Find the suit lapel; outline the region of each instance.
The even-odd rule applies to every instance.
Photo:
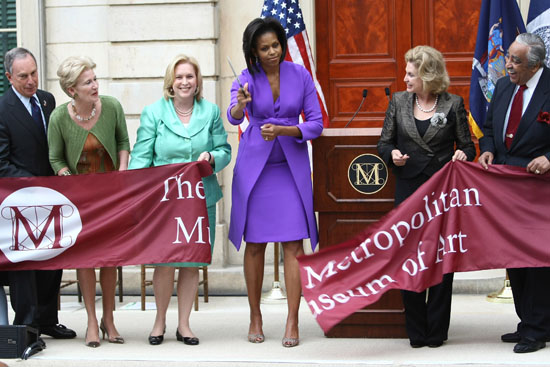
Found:
[[[210,120],[205,116],[205,111],[202,107],[203,105],[195,100],[193,114],[192,114],[188,130],[189,135],[192,137],[200,133],[206,127]]]
[[[513,140],[510,149],[512,149],[518,142],[529,130],[532,125],[537,122],[537,116],[546,100],[548,100],[550,92],[550,70],[545,67],[527,108],[520,121],[520,123],[516,132],[516,136]]]
[[[452,101],[450,97],[446,92],[440,95],[437,107],[435,113],[443,113],[446,118],[448,116],[452,106]],[[438,133],[441,128],[436,126],[434,126],[430,123],[426,132],[423,137],[423,140],[427,143],[432,140],[433,137]]]
[[[47,145],[46,135],[43,129],[41,130],[19,98],[11,88],[9,88],[6,93],[9,95],[8,104],[12,107],[10,110],[14,121],[22,126],[28,130],[35,138],[40,144]],[[49,113],[46,120],[48,121]]]
[[[414,101],[414,93],[407,93],[406,98],[405,106],[402,110],[402,119],[404,128],[406,132],[410,137],[414,141],[420,146],[431,153],[431,149],[422,138],[419,133],[415,122],[415,118],[413,113],[414,107],[413,105]]]
[[[185,138],[189,138],[190,137],[187,127],[186,129],[177,116],[173,103],[173,99],[166,100],[164,99],[165,104],[162,109],[159,109],[159,116],[164,125],[175,134]],[[192,121],[192,116],[190,123],[190,125]]]
[[[49,124],[49,118],[53,110],[53,106],[50,106],[46,98],[46,96],[41,90],[37,91],[37,96],[44,115],[46,126],[50,125]]]

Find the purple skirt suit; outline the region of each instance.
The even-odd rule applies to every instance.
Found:
[[[280,97],[274,102],[269,82],[265,73],[261,67],[252,76],[246,68],[239,77],[242,84],[249,83],[248,89],[253,99],[246,107],[249,123],[240,140],[233,176],[231,218],[229,233],[229,240],[239,249],[244,235],[244,241],[257,243],[272,242],[284,242],[309,238],[314,249],[318,241],[317,226],[313,208],[313,197],[307,141],[318,137],[323,130],[322,116],[314,84],[307,70],[299,65],[284,61],[280,66]],[[280,136],[270,142],[262,139],[260,127],[268,123],[287,126],[298,126],[303,138]],[[228,121],[235,126],[242,123],[244,119],[234,119],[229,112],[237,103],[238,82],[234,81],[231,91],[231,102],[227,113]],[[302,123],[298,123],[302,111],[306,120]]]

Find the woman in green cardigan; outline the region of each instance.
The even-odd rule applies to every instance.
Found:
[[[72,100],[56,108],[51,115],[48,130],[49,158],[54,172],[61,176],[75,174],[103,172],[127,169],[130,147],[124,112],[120,104],[114,97],[98,95],[98,84],[94,69],[96,65],[89,57],[68,57],[59,67],[57,73],[61,87]],[[113,312],[115,304],[116,267],[102,267],[100,271],[100,281],[102,292],[103,314],[99,328],[95,310],[96,281],[95,268],[76,269],[88,317],[85,345],[95,348],[100,346],[99,331],[101,329],[104,340],[107,333],[108,342],[120,344],[124,343],[114,324]]]
[[[212,165],[214,174],[203,179],[210,229],[210,239],[212,248],[215,240],[216,202],[223,196],[215,174],[229,164],[231,156],[231,148],[227,141],[227,136],[218,106],[207,101],[202,96],[203,86],[200,68],[196,60],[185,55],[178,55],[167,67],[164,80],[164,97],[153,104],[145,107],[141,115],[140,126],[137,133],[137,140],[131,155],[130,169],[206,160]],[[154,326],[148,339],[151,346],[163,343],[166,326],[166,313],[173,290],[175,267],[179,268],[177,285],[178,307],[178,325],[176,331],[176,339],[188,345],[199,345],[199,340],[190,329],[189,318],[199,281],[198,267],[209,264],[191,263],[174,263],[170,264],[157,264],[153,277],[153,285],[157,311]]]

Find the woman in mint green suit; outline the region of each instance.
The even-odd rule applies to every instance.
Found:
[[[202,98],[202,77],[198,63],[194,58],[179,54],[167,67],[164,82],[164,97],[151,105],[145,107],[141,115],[140,124],[137,134],[137,140],[132,151],[129,169],[135,169],[168,164],[207,160],[212,166],[214,173],[218,172],[229,163],[231,156],[231,148],[227,141],[227,136],[218,106],[209,102]],[[197,263],[158,264],[154,272],[153,283],[157,312],[154,326],[149,338],[150,345],[157,345],[163,342],[166,325],[166,313],[173,290],[175,268],[179,267],[177,288],[178,302],[178,326],[176,332],[176,339],[190,345],[197,345],[200,341],[192,332],[189,325],[189,317],[198,285],[198,267],[209,264]],[[212,248],[215,241],[216,202],[223,196],[215,174],[212,175],[203,179],[210,227],[210,237]]]

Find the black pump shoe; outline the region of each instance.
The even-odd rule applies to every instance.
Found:
[[[165,328],[162,335],[152,336],[154,335],[149,335],[148,340],[150,345],[161,345],[164,339],[164,334],[166,329]]]
[[[192,346],[200,344],[199,343],[199,339],[196,337],[184,337],[180,334],[178,329],[177,328],[176,335],[177,340],[182,342],[187,345],[192,345]]]
[[[162,344],[162,343],[164,339],[164,335],[160,335],[156,336],[150,335],[148,338],[149,344],[152,345],[158,345]]]

